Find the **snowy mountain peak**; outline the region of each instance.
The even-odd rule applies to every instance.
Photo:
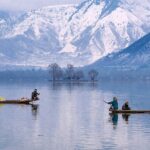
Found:
[[[133,0],[87,0],[82,3],[78,5],[74,5],[50,6],[28,12],[17,17],[10,24],[0,19],[0,40],[0,59],[4,61],[1,62],[9,64],[13,62],[13,64],[34,65],[47,65],[50,63],[56,62],[62,66],[66,65],[67,63],[71,63],[77,66],[81,66],[86,65],[92,63],[101,58],[109,54],[109,53],[116,52],[128,46],[135,41],[150,31],[149,29],[150,25],[150,15],[149,17],[150,9],[150,5],[148,5],[149,1],[147,0],[140,1],[140,0],[135,1]],[[6,28],[1,28],[2,24]],[[143,13],[139,13],[140,9]]]

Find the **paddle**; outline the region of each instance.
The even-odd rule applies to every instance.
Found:
[[[103,100],[103,102],[107,103],[107,104],[109,103]]]

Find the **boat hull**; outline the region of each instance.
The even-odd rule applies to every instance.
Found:
[[[5,101],[0,101],[0,104],[29,104],[34,101],[30,100],[3,100]]]
[[[150,110],[113,110],[109,112],[113,113],[117,113],[128,114],[132,114],[145,113],[150,113]]]

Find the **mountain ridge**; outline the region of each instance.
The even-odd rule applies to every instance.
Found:
[[[150,67],[150,33],[149,33],[134,43],[130,45],[130,46],[119,52],[113,53],[97,61],[91,65],[87,66],[87,68],[94,68],[98,70],[108,69],[111,70],[131,70],[135,70],[142,69],[144,65],[144,67]]]
[[[56,61],[59,65],[64,66],[69,63],[73,64],[76,66],[82,66],[90,64],[103,57],[109,54],[120,50],[128,46],[146,34],[150,25],[147,21],[150,17],[147,15],[149,11],[147,9],[148,6],[138,5],[142,3],[138,0],[135,2],[132,0],[124,0],[126,1],[119,0],[115,1],[111,0],[103,0],[97,1],[91,0],[87,0],[80,4],[76,5],[50,6],[35,10],[25,13],[19,17],[16,17],[11,25],[7,24],[2,34],[0,34],[0,59],[2,60],[1,64],[9,64],[36,65],[47,65]],[[131,2],[137,7],[146,11],[141,18],[136,16],[140,16],[138,11],[134,12],[132,7],[126,2]],[[149,2],[148,0],[144,0],[145,2]]]

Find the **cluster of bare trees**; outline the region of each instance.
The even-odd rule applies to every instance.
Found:
[[[52,81],[61,81],[59,80],[66,81],[78,81],[85,80],[85,75],[83,71],[79,69],[76,69],[73,65],[69,64],[68,63],[67,68],[63,69],[56,63],[52,63],[54,64],[50,64],[48,67],[49,73]],[[92,81],[96,81],[97,79],[99,74],[98,73],[96,70],[93,69],[89,71],[88,74],[88,79],[90,79]]]

